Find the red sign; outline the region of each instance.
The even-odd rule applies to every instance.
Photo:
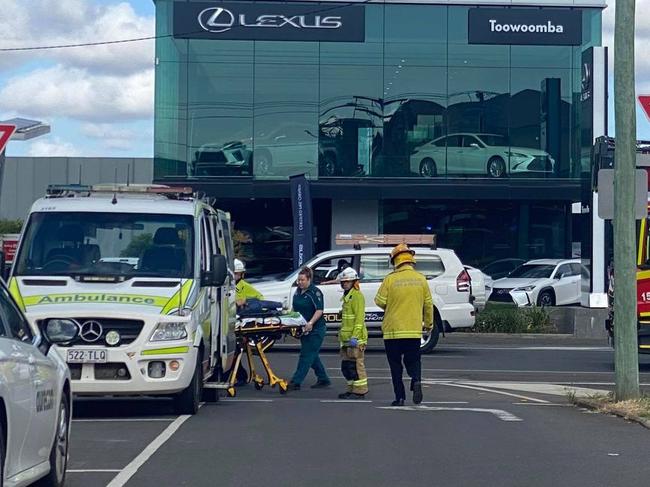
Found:
[[[15,125],[0,124],[0,154],[5,150],[6,145],[16,129]]]
[[[13,263],[17,250],[19,239],[19,234],[6,234],[2,236],[2,250],[4,254],[5,258],[5,262],[9,264]]]

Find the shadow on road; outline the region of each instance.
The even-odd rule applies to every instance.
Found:
[[[77,398],[74,402],[73,411],[75,419],[123,418],[146,417],[175,416],[173,407],[173,403],[171,399],[147,398]]]

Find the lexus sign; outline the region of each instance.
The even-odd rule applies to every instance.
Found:
[[[190,3],[174,2],[173,31],[174,38],[207,39],[304,41],[364,42],[365,38],[365,12],[363,6],[334,4],[294,5],[283,3],[264,3],[260,2],[242,3]]]
[[[582,41],[582,20],[581,11],[568,9],[490,8],[475,8],[469,10],[469,16],[468,35],[470,44],[544,45],[580,45]]]

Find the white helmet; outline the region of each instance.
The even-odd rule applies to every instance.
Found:
[[[347,281],[355,281],[359,279],[358,273],[357,273],[355,269],[349,267],[347,268],[346,268],[338,274],[338,280],[342,282]]]
[[[242,261],[238,259],[234,259],[234,272],[237,273],[241,273],[245,272],[245,265]]]

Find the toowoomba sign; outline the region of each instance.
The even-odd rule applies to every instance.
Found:
[[[581,11],[568,9],[534,9],[514,8],[506,9],[477,8],[469,10],[469,18],[468,35],[470,44],[505,44],[528,45],[580,45],[582,40],[582,18]]]

